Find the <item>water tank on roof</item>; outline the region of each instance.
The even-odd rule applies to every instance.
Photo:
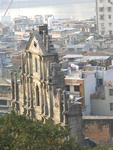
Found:
[[[79,70],[79,66],[74,64],[72,64],[69,66],[77,71]]]

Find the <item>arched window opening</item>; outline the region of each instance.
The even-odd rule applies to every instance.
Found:
[[[26,66],[26,71],[28,75],[29,73],[29,68],[28,61],[27,59]]]
[[[36,106],[40,106],[40,102],[39,95],[39,89],[37,85],[36,88]]]
[[[34,46],[37,47],[37,44],[34,40]]]
[[[38,72],[38,62],[36,57],[35,60],[35,71]]]

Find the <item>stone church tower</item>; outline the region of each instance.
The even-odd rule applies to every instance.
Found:
[[[55,118],[56,121],[61,122],[60,102],[62,101],[62,89],[64,89],[64,77],[62,72],[61,72],[59,63],[58,56],[52,44],[51,38],[48,34],[48,30],[47,25],[43,25],[45,26],[40,26],[37,32],[35,31],[30,35],[30,39],[27,46],[23,56],[23,61],[21,79],[21,86],[20,86],[22,91],[21,94],[21,99],[22,99],[20,107],[20,112],[26,114],[27,116],[34,117],[37,119],[49,118],[50,117]],[[56,111],[56,106],[57,108],[57,114]]]
[[[24,52],[22,56],[22,68],[20,80],[20,83],[17,83],[17,81],[15,81],[15,77],[12,76],[12,105],[20,114],[24,114],[29,117],[41,120],[51,118],[53,119],[55,123],[60,123],[65,125],[69,125],[71,129],[72,136],[77,135],[81,140],[81,110],[80,105],[73,103],[73,101],[69,100],[69,95],[67,95],[64,89],[64,76],[61,70],[61,68],[59,62],[58,55],[55,50],[53,45],[52,44],[51,38],[48,34],[48,29],[47,25],[42,25],[44,26],[39,26],[39,27],[38,31],[34,31],[31,33],[29,41]],[[16,82],[16,87],[15,85]],[[20,94],[15,94],[18,93]],[[19,96],[14,96],[17,95]]]

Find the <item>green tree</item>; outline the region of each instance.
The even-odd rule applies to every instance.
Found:
[[[3,150],[67,150],[72,149],[72,150],[76,149],[77,145],[74,144],[73,140],[69,139],[69,134],[68,129],[64,128],[59,125],[55,125],[51,120],[48,120],[44,123],[40,121],[33,121],[29,119],[28,120],[25,116],[21,116],[17,115],[13,112],[13,113],[7,115],[0,118],[0,149]]]
[[[24,116],[18,115],[13,112],[10,114],[8,114],[2,117],[0,117],[0,150],[91,150],[91,148],[83,147],[82,148],[78,145],[76,144],[74,140],[69,138],[69,130],[59,125],[55,125],[51,120],[48,120],[44,123],[40,121],[34,121],[29,119]],[[97,147],[92,150],[103,150],[105,149],[103,147]],[[109,150],[107,149],[109,148],[106,149],[104,150]]]

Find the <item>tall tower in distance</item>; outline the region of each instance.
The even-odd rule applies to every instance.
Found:
[[[96,10],[97,24],[97,28],[99,35],[104,36],[102,37],[106,36],[109,36],[110,38],[113,34],[113,0],[96,0]]]

